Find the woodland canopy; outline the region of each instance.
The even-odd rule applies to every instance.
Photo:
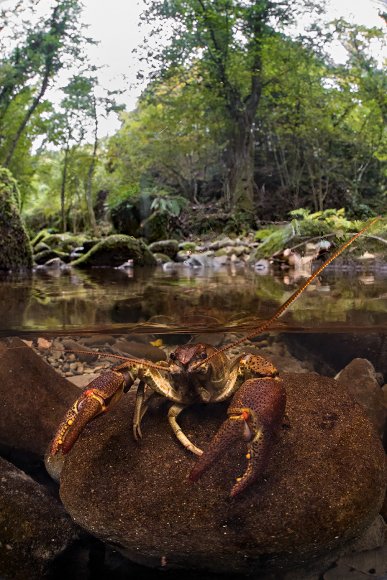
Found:
[[[153,209],[174,215],[199,204],[215,203],[247,224],[287,219],[290,212],[302,207],[312,212],[344,207],[349,217],[363,219],[385,210],[387,87],[386,74],[374,48],[383,42],[383,30],[350,24],[341,19],[321,26],[322,3],[264,0],[149,0],[143,18],[151,25],[152,34],[138,50],[139,74],[141,61],[151,68],[151,77],[133,112],[121,105],[122,95],[99,85],[96,66],[86,56],[87,45],[95,41],[89,38],[81,17],[82,6],[78,0],[53,0],[49,13],[34,19],[36,0],[20,0],[12,13],[3,10],[0,37],[0,165],[10,170],[20,187],[23,214],[31,232],[47,226],[60,231],[96,231],[108,223],[110,213],[132,204],[140,196],[150,196]],[[113,111],[119,112],[121,127],[113,136],[100,139],[99,120]],[[58,106],[47,95],[65,69],[69,77]],[[339,65],[333,61],[330,48],[335,41],[346,47],[347,60]],[[306,13],[312,16],[309,28],[302,33],[293,33],[296,20]]]

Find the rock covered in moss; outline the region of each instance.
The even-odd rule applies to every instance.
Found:
[[[16,182],[9,171],[4,168],[0,168],[0,270],[13,271],[32,268],[32,253],[29,239],[20,214],[20,194]]]
[[[81,267],[118,267],[129,259],[133,260],[135,266],[152,266],[156,265],[156,261],[152,254],[144,242],[131,236],[121,235],[113,235],[104,239],[90,249],[87,253],[71,263],[72,266]]]
[[[74,234],[70,232],[58,233],[54,233],[44,230],[37,235],[32,242],[35,252],[39,252],[39,244],[43,243],[51,249],[59,252],[68,253],[79,247],[81,247],[87,240],[86,236],[81,234]]]
[[[37,265],[41,265],[46,264],[50,260],[58,258],[66,262],[70,261],[68,254],[54,250],[49,249],[45,249],[38,252],[34,255],[34,261]]]
[[[110,541],[134,561],[154,567],[194,569],[225,573],[255,574],[299,565],[331,561],[369,526],[379,511],[385,492],[385,456],[380,443],[363,411],[344,389],[340,390],[334,380],[310,373],[284,375],[288,396],[286,421],[263,480],[230,501],[229,492],[234,480],[245,469],[244,448],[242,444],[229,451],[199,483],[192,485],[186,479],[195,459],[181,447],[172,433],[167,420],[167,407],[163,402],[149,411],[142,424],[143,439],[139,444],[133,441],[130,422],[133,412],[133,396],[129,395],[107,415],[95,420],[87,427],[69,455],[62,474],[60,494],[65,506],[76,522],[102,539]],[[225,404],[188,408],[179,418],[183,431],[204,449],[225,416]]]
[[[174,239],[168,239],[164,240],[156,241],[150,244],[149,248],[152,253],[159,253],[164,254],[169,257],[173,259],[176,255],[179,249],[179,242]]]

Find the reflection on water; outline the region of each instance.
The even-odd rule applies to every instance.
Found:
[[[268,318],[290,295],[302,283],[302,279],[295,280],[289,273],[263,276],[249,269],[197,270],[183,268],[165,272],[160,268],[122,271],[113,269],[96,269],[86,272],[75,270],[60,274],[37,271],[29,278],[14,276],[3,277],[0,281],[0,327],[3,335],[19,332],[45,331],[55,333],[68,332],[118,332],[122,330],[140,332],[207,332],[231,329],[245,331],[254,327],[258,321]],[[289,330],[363,330],[387,327],[387,274],[344,273],[333,270],[324,273],[289,310],[273,328],[285,328]]]

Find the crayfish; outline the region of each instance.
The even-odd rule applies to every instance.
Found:
[[[142,439],[141,423],[153,398],[163,396],[171,402],[168,414],[168,420],[177,439],[188,450],[199,457],[188,477],[195,482],[236,439],[241,438],[247,442],[247,467],[242,477],[238,479],[231,491],[231,497],[236,496],[262,476],[281,427],[285,413],[286,393],[278,372],[272,363],[257,355],[243,354],[231,359],[226,355],[226,351],[256,336],[269,328],[302,293],[309,284],[339,255],[375,222],[377,217],[335,251],[270,318],[244,337],[219,349],[207,344],[187,344],[176,348],[170,355],[169,361],[153,362],[145,360],[115,356],[124,361],[98,377],[89,384],[67,412],[52,441],[48,454],[49,459],[59,454],[68,453],[87,424],[114,404],[137,382],[137,389],[133,421],[133,435],[136,440]],[[232,398],[226,419],[204,452],[200,449],[184,434],[177,420],[181,412],[193,403],[216,403]]]

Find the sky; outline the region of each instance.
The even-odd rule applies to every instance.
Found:
[[[140,45],[147,32],[145,27],[139,27],[140,15],[144,8],[143,0],[111,0],[107,2],[99,0],[82,0],[84,6],[83,21],[89,25],[88,33],[94,40],[98,41],[98,46],[90,47],[89,51],[92,62],[103,67],[99,73],[100,83],[108,89],[125,89],[125,94],[121,96],[120,101],[125,103],[128,110],[134,109],[137,99],[145,85],[139,85],[136,81],[136,73],[138,66],[137,57],[131,52]],[[343,17],[347,20],[370,27],[374,26],[383,27],[383,21],[378,15],[378,10],[387,10],[387,0],[328,0],[328,19]],[[111,115],[107,120],[101,121],[100,128],[103,135],[114,133],[119,127],[119,121],[115,115]],[[336,61],[343,61],[345,52],[339,47],[332,47],[332,54]],[[15,4],[16,0],[0,0],[1,7],[9,7]],[[39,0],[39,6],[42,11],[53,2],[49,0]],[[55,94],[50,95],[55,101]]]
[[[132,82],[132,86],[126,92],[124,99],[128,109],[133,109],[144,85],[137,85],[136,80],[136,70],[138,63],[132,52],[141,42],[147,31],[139,27],[139,17],[144,8],[143,0],[110,0],[106,10],[106,3],[93,0],[83,0],[85,8],[84,13],[84,21],[90,25],[89,31],[92,37],[100,41],[99,46],[92,49],[92,53],[99,63],[109,65],[101,74],[108,83],[123,87]],[[387,0],[378,2],[374,0],[328,0],[329,19],[344,17],[348,20],[371,27],[376,26],[381,27],[383,23],[377,12],[384,6],[387,11]],[[113,131],[119,127],[119,122],[111,118],[105,125],[104,130]],[[344,49],[335,46],[334,51],[336,60],[343,60],[345,56]],[[122,77],[123,73],[127,78],[126,82]]]

